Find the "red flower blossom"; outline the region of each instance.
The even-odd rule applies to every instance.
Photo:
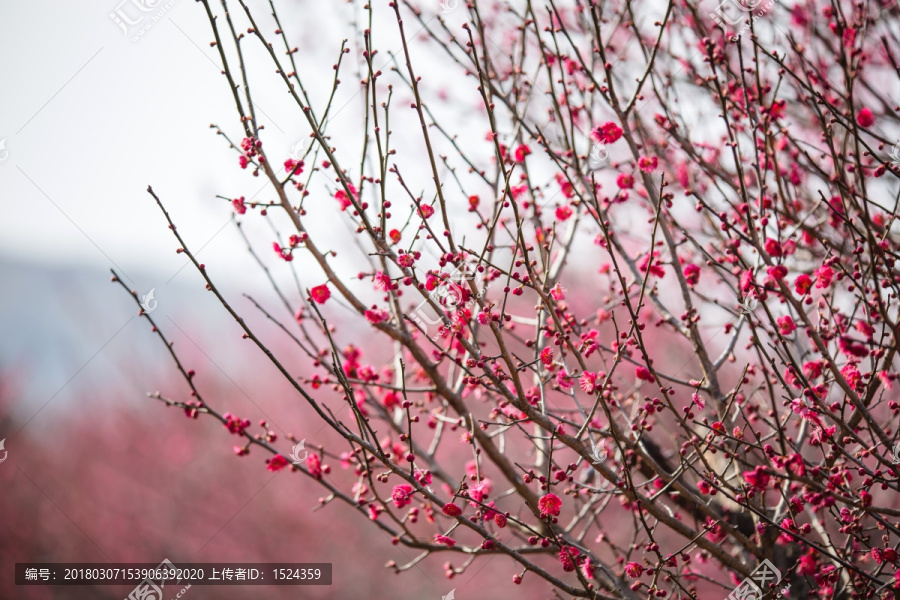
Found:
[[[644,567],[638,563],[634,562],[628,562],[625,566],[624,570],[626,575],[631,578],[634,579],[640,578],[644,571]]]
[[[767,254],[774,257],[778,257],[782,256],[783,252],[781,244],[773,238],[768,238],[765,242],[764,247]]]
[[[330,298],[331,294],[330,290],[327,286],[327,284],[323,284],[313,287],[310,291],[310,296],[315,302],[319,304],[323,304]]]
[[[590,136],[597,142],[605,144],[612,144],[622,137],[623,131],[620,127],[613,122],[607,122],[592,130]]]
[[[545,518],[549,516],[559,516],[562,502],[559,497],[552,493],[548,493],[539,499],[538,506],[541,517]]]
[[[862,127],[868,127],[874,124],[875,119],[873,113],[868,107],[864,107],[858,112],[857,117],[857,123]]]
[[[834,275],[834,271],[830,266],[824,265],[815,270],[816,280],[815,287],[821,289],[827,288],[831,285]]]
[[[561,222],[565,221],[570,218],[573,212],[570,206],[564,205],[557,208],[555,212],[556,219]]]
[[[758,466],[751,471],[743,471],[743,477],[744,479],[750,487],[760,491],[762,491],[766,489],[770,481],[770,475],[762,466]]]
[[[347,194],[344,189],[340,189],[335,192],[334,197],[340,203],[341,211],[345,211],[352,203],[350,198]],[[357,192],[355,188],[351,183],[348,186],[352,194],[354,200],[358,200]]]
[[[273,472],[277,472],[281,470],[290,463],[285,458],[279,454],[280,455],[276,455],[267,461],[267,470]]]
[[[443,506],[442,513],[448,516],[453,517],[459,516],[462,512],[462,509],[456,505],[452,503],[448,503]]]
[[[597,373],[586,371],[582,374],[580,380],[580,384],[583,391],[588,394],[593,394],[596,390]]]
[[[308,454],[305,464],[307,469],[312,476],[317,479],[322,479],[323,471],[320,458],[318,454],[310,453]]]
[[[517,147],[514,152],[514,158],[517,163],[521,163],[525,162],[525,157],[532,153],[528,146],[523,144]]]
[[[808,274],[799,274],[795,280],[794,284],[795,290],[798,294],[802,296],[808,294],[810,290],[812,285],[812,281]]]
[[[658,166],[658,158],[654,156],[642,156],[638,159],[637,163],[640,170],[644,172],[648,173],[652,172],[656,170]]]
[[[244,432],[251,424],[249,420],[242,420],[230,413],[226,413],[222,416],[225,421],[224,425],[232,434],[242,435]]]
[[[699,280],[700,272],[700,267],[693,263],[689,263],[683,267],[683,274],[688,285],[693,286],[697,284]]]
[[[635,375],[637,379],[653,383],[655,380],[649,369],[643,366],[639,366],[635,368]]]
[[[399,484],[393,488],[392,497],[393,502],[397,508],[403,508],[411,503],[411,497],[414,492],[414,488],[408,484]]]
[[[289,158],[284,162],[285,172],[289,172],[293,175],[297,175],[302,173],[304,165],[304,161],[300,160],[299,161]]]
[[[788,314],[777,319],[777,323],[779,330],[782,335],[788,335],[796,330],[796,325],[793,320]]]
[[[437,543],[445,545],[451,548],[455,545],[456,541],[449,537],[440,534],[436,534],[434,539]]]
[[[634,177],[630,174],[624,173],[620,173],[617,177],[616,182],[618,187],[622,189],[632,189],[634,185]]]

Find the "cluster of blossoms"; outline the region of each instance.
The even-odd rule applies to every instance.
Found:
[[[270,455],[266,469],[302,475],[330,490],[323,503],[342,502],[391,534],[393,543],[461,559],[444,563],[444,574],[454,578],[487,555],[501,556],[514,584],[541,579],[563,596],[591,598],[688,598],[724,596],[768,560],[799,598],[888,598],[900,589],[900,469],[897,456],[900,253],[900,166],[891,161],[887,146],[900,132],[897,109],[876,79],[897,85],[898,15],[873,4],[812,2],[781,8],[753,22],[753,34],[730,38],[693,5],[648,6],[639,20],[627,1],[554,8],[548,15],[467,5],[465,36],[434,28],[429,15],[403,1],[389,5],[407,49],[402,18],[414,20],[448,64],[461,66],[459,94],[480,110],[470,121],[487,134],[459,137],[427,107],[433,101],[414,55],[388,86],[372,66],[369,30],[361,40],[365,129],[362,145],[322,129],[331,111],[291,91],[313,139],[311,171],[328,173],[328,184],[291,185],[265,161],[260,126],[240,98],[240,166],[256,165],[272,185],[277,216],[294,234],[273,244],[280,269],[293,271],[299,294],[272,282],[289,318],[264,313],[287,333],[300,352],[280,354],[267,347],[217,290],[230,314],[312,410],[342,440],[292,467],[272,430],[252,437],[248,422],[203,403],[180,404],[191,417],[210,412],[248,443],[234,450],[245,457],[255,444]],[[401,86],[415,99],[402,114],[382,98]],[[590,149],[601,143],[609,160],[586,169]],[[272,57],[290,89],[303,76]],[[422,137],[414,147],[402,144],[390,131],[403,129]],[[283,163],[289,179],[304,172],[302,159]],[[529,101],[528,86],[549,90],[541,102]],[[255,24],[249,31],[267,48],[268,35]],[[243,196],[231,202],[236,214],[248,213]],[[776,45],[781,20],[793,34]],[[326,230],[311,225],[315,214],[333,224]],[[223,67],[234,85],[235,63]]]

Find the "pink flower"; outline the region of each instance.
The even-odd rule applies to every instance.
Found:
[[[641,577],[644,571],[644,567],[638,563],[634,562],[628,562],[625,566],[625,574],[634,579]]]
[[[318,454],[310,453],[309,454],[306,460],[306,465],[307,469],[312,476],[317,479],[322,479],[323,470],[321,464],[321,460]]]
[[[293,175],[297,175],[303,172],[304,162],[303,160],[298,161],[290,158],[284,162],[285,171],[289,172]]]
[[[556,208],[555,215],[557,220],[561,222],[565,221],[570,218],[573,213],[571,207],[565,205]]]
[[[850,363],[841,369],[840,373],[851,387],[856,388],[861,381],[861,374],[854,364]]]
[[[557,173],[553,176],[559,185],[560,185],[561,191],[566,198],[572,198],[574,195],[574,188],[570,181],[566,177],[563,173]]]
[[[862,108],[857,115],[857,123],[862,127],[868,127],[874,124],[875,120],[872,111],[867,107]]]
[[[541,517],[545,518],[549,516],[559,516],[562,502],[559,497],[552,493],[548,493],[539,499],[538,506]]]
[[[561,369],[557,372],[556,379],[557,385],[561,388],[565,390],[569,389],[574,385],[570,380],[569,376],[565,369]]]
[[[545,347],[540,354],[540,359],[542,363],[546,366],[550,366],[553,360],[553,350],[549,347]]]
[[[374,278],[376,287],[381,290],[390,290],[393,284],[389,276],[382,271],[378,271]]]
[[[339,202],[341,211],[345,211],[352,203],[349,197],[343,189],[341,189],[335,192],[334,197]],[[355,193],[354,196],[355,199]]]
[[[456,505],[452,503],[448,503],[443,506],[442,513],[448,516],[453,517],[459,516],[462,512],[462,509]]]
[[[620,127],[613,122],[607,122],[592,130],[590,135],[597,142],[605,144],[612,144],[622,137],[623,131]]]
[[[230,413],[226,413],[222,416],[225,421],[224,425],[232,434],[242,435],[246,429],[251,425],[250,421],[246,419],[242,420],[238,417],[235,416]]]
[[[787,274],[787,268],[783,265],[775,265],[767,268],[767,273],[769,277],[773,280],[778,281],[782,280]]]
[[[646,367],[642,366],[638,366],[635,370],[635,375],[637,379],[646,381],[651,383],[655,381],[653,376],[650,371]]]
[[[288,262],[292,261],[293,257],[291,251],[287,248],[282,248],[277,242],[273,242],[273,248],[276,253],[280,255],[282,259]]]
[[[486,478],[475,485],[469,488],[468,493],[473,502],[471,504],[474,508],[478,508],[478,503],[482,503],[489,495],[492,489],[492,481],[488,478]]]
[[[767,254],[774,257],[779,257],[783,255],[783,250],[781,244],[776,240],[772,238],[768,238],[765,242],[764,247]]]
[[[286,458],[280,455],[276,455],[267,461],[267,470],[273,472],[277,472],[283,469],[285,466],[289,464]]]
[[[411,503],[411,497],[414,491],[413,487],[408,484],[401,484],[393,487],[392,498],[393,502],[397,508],[403,508]]]
[[[515,161],[518,163],[522,163],[525,162],[525,157],[531,153],[530,148],[524,144],[517,147],[514,152]]]
[[[424,219],[428,219],[430,217],[434,214],[434,208],[430,205],[425,204],[421,204],[418,210],[418,215]]]
[[[563,546],[558,555],[559,560],[563,566],[563,570],[567,572],[571,572],[575,570],[576,566],[575,562],[573,561],[573,557],[577,557],[581,552],[576,548],[571,546]]]
[[[437,543],[446,545],[451,548],[457,543],[451,538],[440,534],[436,534],[434,539]]]
[[[644,172],[648,173],[652,172],[656,170],[658,166],[658,158],[654,156],[645,156],[640,157],[637,163],[640,170]]]
[[[796,293],[802,296],[807,294],[811,288],[812,284],[811,278],[806,274],[799,274],[795,280],[794,285]]]
[[[233,200],[232,204],[234,209],[237,213],[242,215],[246,213],[246,207],[244,203],[244,196]]]
[[[796,325],[790,315],[786,315],[777,319],[779,330],[782,335],[788,335],[796,330]]]
[[[820,289],[829,287],[831,285],[834,275],[833,269],[830,266],[824,265],[815,270],[816,280],[815,287]]]
[[[651,262],[651,257],[649,254],[644,256],[644,257],[639,265],[641,272],[649,272],[654,275],[661,278],[665,276],[665,271],[659,263],[659,252],[654,251],[652,254],[652,265]]]
[[[390,390],[385,393],[380,402],[387,408],[391,408],[400,404],[401,399],[401,395],[396,391]]]
[[[616,181],[617,185],[621,189],[632,189],[634,185],[634,177],[630,174],[624,173],[620,173],[617,177]]]
[[[315,302],[319,304],[323,304],[330,298],[331,294],[329,289],[326,284],[322,284],[314,287],[310,290],[310,296]]]
[[[746,471],[742,473],[745,480],[750,487],[760,491],[762,491],[766,489],[770,481],[771,476],[765,470],[762,466],[758,466],[751,471]]]
[[[817,570],[817,563],[815,555],[815,550],[811,549],[799,559],[799,564],[796,570],[797,574],[802,575],[814,575]]]
[[[550,294],[553,299],[559,301],[565,300],[566,296],[566,290],[558,283],[550,290]]]
[[[688,264],[683,267],[683,274],[687,283],[691,286],[698,284],[700,272],[700,268],[698,265],[691,263]]]
[[[580,379],[580,384],[583,391],[588,394],[592,394],[596,391],[596,387],[597,373],[588,371],[585,371],[582,375]]]
[[[381,309],[367,309],[364,314],[367,320],[371,323],[375,324],[380,323],[388,319],[388,314],[385,310]]]

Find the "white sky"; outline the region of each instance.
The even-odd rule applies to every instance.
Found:
[[[127,39],[109,16],[119,6],[129,15],[140,14],[129,0],[92,0],[76,3],[60,2],[0,3],[0,80],[3,84],[0,136],[9,154],[0,164],[0,257],[52,263],[116,265],[126,273],[148,271],[167,281],[186,261],[174,253],[175,242],[145,187],[150,183],[163,200],[194,251],[210,241],[201,259],[210,256],[223,265],[252,265],[232,225],[223,228],[231,217],[231,207],[214,195],[253,197],[265,183],[237,167],[237,155],[207,126],[215,121],[237,142],[241,136],[234,106],[219,68],[218,53],[208,45],[212,37],[202,6],[190,0],[179,0],[137,43]],[[343,2],[324,7],[313,0],[284,3],[283,25],[301,50],[298,59],[308,89],[318,91],[314,103],[328,91],[340,39],[354,36],[347,24],[354,9]],[[256,39],[248,39],[251,76],[256,75],[254,98],[266,126],[265,146],[280,162],[297,140],[306,140],[306,123],[283,89],[270,63],[261,62]],[[352,59],[343,74],[335,106],[347,105],[331,127],[334,133],[352,132],[362,103]],[[273,239],[260,219],[246,219],[247,226],[264,234],[263,241]],[[219,275],[227,279],[241,274],[237,267]],[[139,289],[152,287],[157,281],[139,281]]]

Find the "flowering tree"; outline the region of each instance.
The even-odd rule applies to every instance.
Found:
[[[682,2],[498,2],[417,6],[407,0],[355,6],[353,42],[340,44],[331,88],[305,85],[307,69],[275,9],[251,10],[246,1],[202,2],[238,117],[239,144],[226,127],[214,127],[237,151],[236,166],[270,183],[271,200],[230,199],[237,214],[291,228],[268,255],[252,251],[263,269],[293,269],[299,291],[292,293],[271,278],[280,307],[225,298],[163,207],[166,195],[150,189],[177,241],[225,309],[341,442],[325,444],[307,438],[307,455],[264,423],[260,427],[207,401],[170,345],[191,397],[156,396],[192,416],[214,417],[236,438],[235,454],[268,453],[267,469],[299,473],[328,490],[323,503],[340,500],[419,555],[396,572],[442,555],[448,578],[501,554],[491,568],[519,584],[543,580],[561,595],[592,598],[733,597],[889,598],[900,583],[897,435],[898,254],[898,106],[898,9],[878,1],[700,5]],[[249,53],[261,51],[308,126],[309,141],[288,152],[269,150],[265,125],[253,102]],[[342,73],[356,69],[361,122],[353,138],[334,133],[335,99]],[[279,328],[295,349],[275,352],[245,320],[245,311],[258,311]],[[374,42],[381,30],[396,52],[386,59]],[[345,223],[353,233],[338,244]]]

